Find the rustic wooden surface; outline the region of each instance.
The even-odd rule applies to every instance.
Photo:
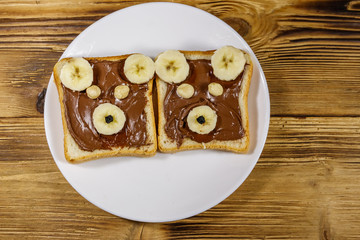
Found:
[[[67,46],[81,31],[100,18],[114,11],[144,1],[46,0],[1,0],[0,8],[0,239],[257,239],[360,239],[360,1],[338,0],[259,0],[219,1],[200,0],[192,1],[177,1],[203,9],[224,20],[243,36],[258,57],[267,78],[271,101],[271,118],[268,138],[259,162],[245,183],[227,199],[212,209],[189,219],[161,224],[139,223],[118,218],[92,205],[77,193],[67,182],[56,167],[47,145],[43,123],[43,116],[36,108],[37,95],[46,87],[54,65]]]

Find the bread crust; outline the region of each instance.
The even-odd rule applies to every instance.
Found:
[[[246,52],[242,50],[245,55],[247,65],[249,66],[244,70],[244,75],[241,86],[239,97],[239,103],[243,128],[245,135],[241,139],[224,141],[215,140],[205,143],[200,143],[188,138],[184,138],[182,143],[179,148],[176,142],[168,137],[164,128],[166,121],[164,113],[164,100],[167,89],[167,83],[163,82],[159,77],[156,77],[157,92],[158,100],[158,147],[161,152],[175,152],[187,150],[204,149],[212,149],[230,151],[237,153],[243,153],[248,151],[250,143],[248,109],[248,95],[253,69],[253,64],[250,55]],[[215,50],[211,50],[209,51],[181,51],[188,60],[196,60],[203,59],[210,60]]]
[[[60,105],[64,136],[64,152],[66,160],[71,163],[79,163],[100,158],[120,156],[137,156],[146,157],[155,155],[157,148],[156,131],[152,95],[154,78],[148,82],[148,90],[146,94],[147,102],[145,109],[147,121],[147,145],[139,147],[119,147],[108,150],[98,149],[91,152],[82,150],[75,141],[71,135],[68,129],[65,113],[65,109],[63,101],[64,94],[60,78],[60,71],[63,66],[70,58],[61,59],[53,68],[54,76],[54,81],[58,91]],[[104,57],[98,57],[84,58],[87,60],[95,60],[118,61],[126,58],[132,54],[127,55]]]

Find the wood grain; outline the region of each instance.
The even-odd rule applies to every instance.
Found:
[[[236,1],[211,2],[203,1],[185,2],[205,10],[226,21],[246,39],[256,54],[264,70],[268,83],[271,96],[271,111],[273,115],[295,116],[299,115],[322,116],[359,116],[360,88],[360,44],[360,12],[355,1],[298,1],[298,5],[291,1],[256,1],[252,2]],[[1,95],[0,107],[15,109],[11,111],[5,111],[1,115],[6,117],[35,116],[36,112],[30,106],[36,99],[37,94],[45,87],[51,75],[52,67],[70,42],[83,30],[92,23],[107,14],[116,10],[140,2],[123,2],[111,1],[100,3],[89,1],[63,1],[59,3],[51,1],[30,1],[8,2],[1,2],[3,10],[0,14],[0,77],[4,80],[0,83]],[[10,106],[4,106],[9,97],[14,98]],[[20,94],[13,95],[20,90]],[[33,68],[36,61],[36,69]]]
[[[17,118],[22,117],[42,117],[42,115],[36,111],[36,106],[37,96],[48,83],[52,73],[52,69],[61,54],[54,52],[50,52],[14,50],[0,50],[0,92],[0,110],[1,108],[0,117],[13,117]]]
[[[360,231],[360,72],[360,2],[356,0],[256,0],[252,1],[238,0],[231,1],[185,0],[172,2],[184,3],[204,10],[222,19],[244,37],[258,58],[266,76],[270,94],[272,115],[268,137],[264,150],[254,170],[241,187],[222,203],[203,213],[185,220],[160,224],[140,223],[118,218],[94,206],[83,198],[69,185],[55,165],[46,142],[42,114],[36,110],[37,95],[47,86],[54,65],[68,45],[81,31],[102,17],[122,8],[149,1],[41,0],[1,0],[0,5],[0,225],[0,239],[198,239],[360,239]]]
[[[0,236],[19,238],[25,236],[38,239],[47,237],[73,239],[89,238],[124,239],[217,239],[221,238],[244,239],[312,239],[316,238],[337,239],[356,239],[360,232],[355,226],[360,226],[360,194],[358,174],[360,170],[360,118],[311,117],[307,118],[273,117],[271,121],[269,135],[265,149],[256,167],[244,184],[227,199],[217,206],[197,216],[185,220],[162,224],[146,224],[129,221],[113,216],[92,205],[75,192],[62,176],[55,165],[48,150],[41,118],[20,118],[14,123],[11,118],[2,119],[0,123],[1,148],[0,153],[0,224]],[[12,146],[12,151],[8,150],[3,146]],[[344,158],[343,152],[350,153]]]

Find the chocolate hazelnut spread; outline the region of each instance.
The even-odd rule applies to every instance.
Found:
[[[166,119],[165,130],[168,137],[176,141],[178,147],[182,144],[183,139],[187,137],[197,142],[202,143],[210,142],[212,140],[234,140],[241,139],[245,134],[243,129],[239,103],[239,96],[243,75],[248,65],[245,65],[245,69],[235,80],[229,81],[223,81],[214,76],[210,60],[187,60],[190,67],[190,73],[186,80],[178,84],[168,84],[166,94],[164,100],[164,114]],[[187,116],[194,107],[206,105],[216,111],[218,117],[215,129],[208,134],[198,134],[190,130],[187,124]],[[194,94],[191,98],[187,99],[182,98],[177,95],[176,90],[179,85],[184,83],[191,84],[195,90]],[[211,95],[208,91],[208,85],[213,82],[221,84],[224,90],[223,94],[216,96]]]
[[[146,93],[148,90],[148,83],[140,84],[133,84],[128,81],[123,71],[125,59],[118,61],[108,61],[88,60],[92,67],[94,76],[93,85],[97,85],[101,90],[100,96],[96,99],[90,99],[87,95],[85,91],[73,91],[63,86],[64,96],[63,101],[65,108],[65,117],[67,122],[67,126],[72,136],[81,149],[88,151],[92,151],[96,149],[110,149],[114,147],[122,147],[141,146],[146,145],[147,137],[146,124],[147,126],[145,107],[147,102]],[[125,112],[126,121],[122,130],[116,134],[110,135],[103,135],[98,133],[95,128],[92,119],[92,114],[95,108],[102,103],[111,103],[116,105]],[[119,85],[128,85],[130,89],[129,95],[125,98],[121,100],[114,97],[114,88]]]

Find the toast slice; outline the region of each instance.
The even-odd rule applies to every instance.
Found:
[[[186,60],[190,67],[189,74],[184,81],[177,83],[170,83],[163,81],[158,75],[156,78],[156,84],[158,99],[158,147],[161,152],[175,152],[184,150],[199,149],[213,149],[229,151],[237,153],[243,153],[248,150],[250,137],[249,132],[248,103],[248,95],[253,69],[253,65],[250,55],[246,52],[241,50],[243,53],[246,61],[243,69],[239,76],[234,80],[230,81],[222,81],[214,76],[213,69],[211,65],[211,58],[215,51],[179,51],[185,55]],[[216,112],[217,120],[215,128],[210,132],[206,134],[199,134],[190,130],[188,121],[189,112],[197,106],[208,106]],[[192,85],[194,89],[194,94],[189,98],[185,99],[177,94],[177,89],[184,83]],[[219,83],[223,88],[223,93],[219,96],[214,96],[210,94],[208,85],[212,82]]]
[[[147,82],[140,84],[131,83],[126,77],[123,71],[124,63],[129,55],[92,58],[83,58],[89,62],[93,71],[93,80],[92,85],[96,85],[100,87],[101,93],[96,99],[90,99],[85,90],[81,91],[74,91],[68,88],[61,82],[60,76],[63,66],[72,59],[66,58],[60,60],[54,67],[54,79],[58,91],[60,104],[64,135],[64,151],[66,160],[71,163],[77,163],[100,158],[118,156],[151,156],[155,154],[157,149],[156,131],[152,98],[153,83],[154,77]],[[94,126],[94,120],[92,115],[95,108],[103,103],[110,103],[122,109],[125,115],[126,119],[122,129],[117,133],[110,135],[104,135],[99,133]],[[120,100],[114,97],[114,88],[119,85],[128,85],[130,90],[126,98]]]

